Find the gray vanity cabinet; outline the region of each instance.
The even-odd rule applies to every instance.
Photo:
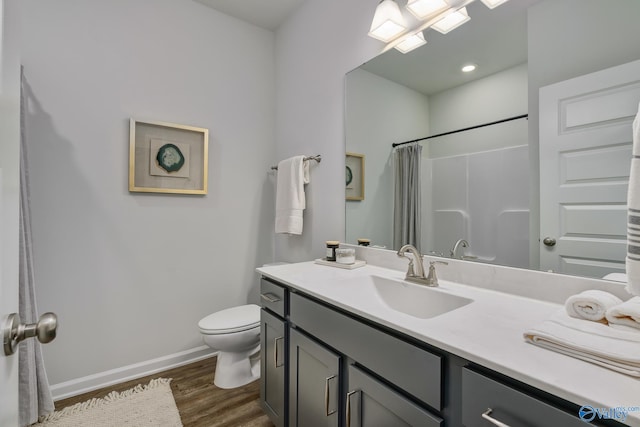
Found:
[[[442,419],[432,413],[427,407],[440,408],[442,404],[442,361],[441,357],[393,336],[311,299],[293,292],[290,297],[290,426],[305,427],[309,425],[375,426],[406,426],[435,427],[441,425]],[[338,370],[342,361],[345,373],[342,377]],[[340,424],[338,418],[339,413],[344,422]],[[322,419],[329,415],[336,418]]]
[[[263,280],[263,296],[262,359],[262,404],[274,424],[279,427],[369,427],[412,426],[429,427],[444,426],[485,427],[498,425],[538,427],[558,426],[569,427],[586,425],[577,417],[579,406],[535,389],[439,349],[417,341],[398,332],[291,289]],[[623,426],[615,422],[593,420],[592,425]]]
[[[339,423],[339,408],[340,398],[339,393],[341,356],[335,353],[296,330],[290,329],[290,371],[290,385],[289,418],[291,426],[310,427],[337,427]]]
[[[288,333],[286,321],[286,304],[288,297],[288,292],[285,288],[263,279],[261,283],[261,296],[262,302],[260,335],[261,339],[261,406],[276,427],[287,427],[287,382],[288,376],[287,365]]]

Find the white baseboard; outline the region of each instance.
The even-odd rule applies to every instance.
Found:
[[[67,381],[57,384],[51,385],[51,392],[55,401],[67,398],[98,389],[149,375],[198,361],[207,358],[212,357],[218,353],[212,350],[209,346],[204,345],[192,349],[166,356],[122,367],[99,373]],[[216,368],[212,365],[212,371]]]

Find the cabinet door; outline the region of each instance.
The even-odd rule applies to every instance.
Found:
[[[289,407],[290,415],[290,426],[313,427],[317,426],[330,427],[339,426],[339,384],[340,380],[339,369],[341,357],[307,337],[295,329],[290,330],[290,403]]]
[[[286,424],[286,408],[285,404],[286,400],[286,356],[285,352],[287,347],[285,341],[286,337],[285,322],[263,309],[261,309],[261,403],[264,410],[268,415],[270,419],[276,427],[284,427]]]
[[[351,364],[348,368],[348,391],[346,395],[346,403],[345,418],[347,427],[387,427],[392,426],[396,427],[407,426],[434,427],[442,425],[442,419],[430,413],[364,372],[355,366]]]

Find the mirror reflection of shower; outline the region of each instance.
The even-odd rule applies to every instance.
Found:
[[[522,267],[529,267],[529,164],[526,116],[516,119],[479,128],[430,138],[420,143],[425,147],[421,161],[420,229],[421,233],[420,245],[423,253]],[[405,212],[410,209],[411,201],[406,201]]]

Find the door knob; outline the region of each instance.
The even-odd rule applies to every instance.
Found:
[[[556,239],[552,237],[545,237],[543,240],[543,244],[550,247],[555,246],[556,242]]]
[[[51,312],[47,312],[40,317],[37,323],[27,324],[21,323],[21,319],[17,313],[13,313],[8,316],[3,332],[3,336],[4,352],[6,356],[13,355],[19,342],[31,337],[37,337],[38,341],[44,344],[51,342],[56,337],[57,323],[57,316]]]

